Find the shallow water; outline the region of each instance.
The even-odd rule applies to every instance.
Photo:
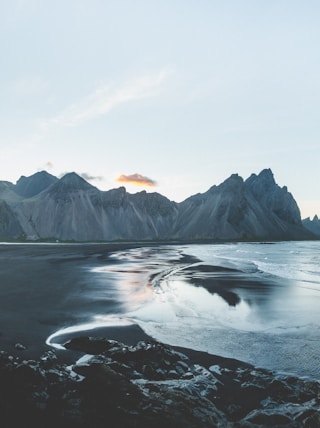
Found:
[[[122,304],[121,313],[97,313],[91,325],[116,324],[120,322],[135,322],[148,334],[156,339],[172,345],[176,345],[243,360],[258,366],[282,372],[320,380],[319,362],[320,336],[320,242],[281,242],[277,243],[248,243],[205,245],[183,245],[147,247],[115,252],[106,265],[91,269],[93,277],[100,276],[100,286],[109,283],[111,278]]]

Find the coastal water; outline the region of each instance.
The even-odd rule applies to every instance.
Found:
[[[108,295],[110,281],[112,285],[112,298],[121,301],[121,310],[97,313],[87,325],[70,326],[68,330],[61,330],[57,335],[69,331],[97,326],[137,323],[145,332],[154,338],[170,345],[177,345],[237,359],[280,372],[320,380],[320,242],[280,242],[276,243],[235,243],[204,245],[158,245],[118,251],[113,253],[106,264],[88,268],[92,283],[99,283],[97,296],[102,293]],[[54,335],[49,341],[54,342]]]

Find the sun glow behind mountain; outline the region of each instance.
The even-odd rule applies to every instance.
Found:
[[[142,187],[148,186],[146,187],[153,187],[157,186],[157,182],[147,177],[137,173],[135,173],[130,175],[125,175],[123,174],[119,176],[116,180],[116,181],[120,183],[124,183]]]

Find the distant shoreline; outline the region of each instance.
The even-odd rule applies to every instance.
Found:
[[[0,239],[0,245],[3,244],[48,244],[57,245],[61,244],[68,245],[124,245],[132,246],[131,245],[139,246],[148,245],[179,245],[206,244],[243,243],[256,243],[269,244],[281,242],[300,242],[319,241],[320,237],[315,236],[315,237],[296,239],[270,239],[266,238],[256,239],[204,239],[194,240],[196,239],[188,240],[117,240],[109,241],[84,241],[51,239],[26,240],[20,239]]]

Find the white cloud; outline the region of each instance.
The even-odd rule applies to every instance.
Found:
[[[83,172],[79,174],[82,178],[88,181],[102,181],[104,179],[103,176],[95,175],[90,174],[86,172]]]
[[[52,118],[43,122],[42,125],[44,129],[54,125],[67,126],[75,126],[79,124],[105,115],[118,106],[126,103],[135,101],[150,97],[156,96],[160,91],[163,84],[170,74],[169,69],[164,69],[157,73],[145,75],[139,77],[125,82],[117,82],[104,84],[97,88],[90,94],[68,107],[59,114]]]

